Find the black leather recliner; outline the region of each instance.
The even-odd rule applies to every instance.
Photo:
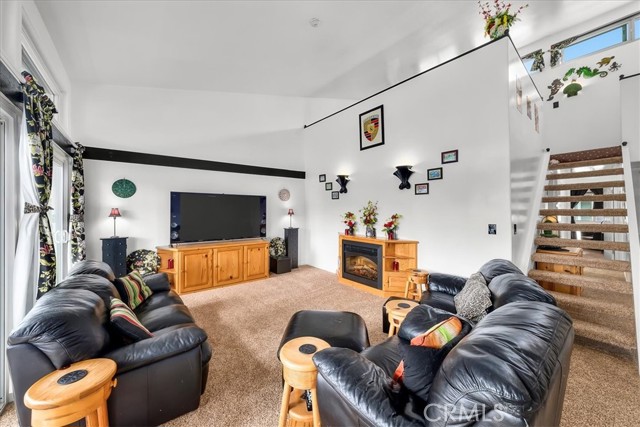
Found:
[[[345,348],[330,348],[319,352],[312,357],[318,369],[317,393],[322,423],[327,426],[519,426],[558,426],[560,422],[574,336],[572,321],[563,310],[544,302],[521,301],[503,305],[487,315],[448,354],[437,371],[426,401],[419,399],[391,378],[400,361],[399,342],[402,338],[395,336],[360,353]]]
[[[113,390],[108,402],[110,424],[116,426],[145,426],[158,425],[197,408],[207,380],[209,363],[212,353],[205,331],[195,325],[191,314],[178,295],[170,289],[167,276],[163,273],[145,277],[145,281],[154,293],[134,311],[138,319],[153,333],[154,337],[127,345],[110,329],[108,304],[111,296],[120,297],[112,282],[113,274],[107,264],[91,261],[78,263],[72,270],[71,276],[40,298],[32,309],[11,334],[8,340],[7,354],[19,422],[22,427],[31,425],[31,411],[24,406],[23,397],[30,386],[44,375],[78,361],[99,357],[110,358],[117,363],[117,386]]]

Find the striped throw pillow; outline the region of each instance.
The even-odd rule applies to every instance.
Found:
[[[134,342],[153,337],[153,334],[146,328],[142,325],[133,312],[124,302],[117,298],[111,297],[110,302],[110,322],[114,329],[123,337]]]
[[[133,271],[126,276],[117,279],[113,282],[118,291],[123,302],[129,306],[133,310],[144,302],[152,293],[151,289],[146,285],[142,276],[137,271]]]

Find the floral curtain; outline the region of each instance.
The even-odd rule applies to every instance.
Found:
[[[24,211],[25,215],[38,214],[38,233],[39,239],[37,297],[41,296],[53,287],[56,282],[56,259],[51,229],[47,212],[52,208],[48,207],[51,190],[53,149],[52,144],[52,124],[53,114],[58,113],[51,99],[45,94],[43,89],[28,72],[21,73],[25,79],[23,91],[26,131],[26,139],[31,162],[31,168],[37,194],[37,205],[25,202]]]
[[[84,185],[83,156],[84,148],[81,144],[77,143],[73,158],[72,179],[72,213],[70,217],[70,232],[71,254],[72,263],[84,260],[86,255],[84,215]]]

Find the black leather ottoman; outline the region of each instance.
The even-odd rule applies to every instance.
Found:
[[[351,312],[323,310],[304,310],[296,313],[292,316],[285,330],[277,352],[278,358],[280,349],[284,344],[292,339],[304,336],[310,336],[322,339],[329,343],[333,347],[349,348],[355,351],[360,352],[370,346],[367,328],[363,319],[357,314]]]

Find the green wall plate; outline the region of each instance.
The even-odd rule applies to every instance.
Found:
[[[119,179],[114,182],[112,186],[112,190],[115,195],[121,198],[128,198],[132,196],[136,193],[136,188],[135,184],[131,181],[127,179]]]

